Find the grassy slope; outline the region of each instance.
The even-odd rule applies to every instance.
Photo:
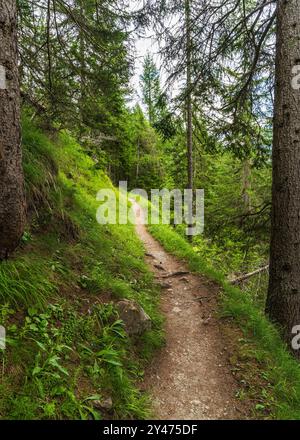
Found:
[[[226,322],[231,321],[231,326],[236,324],[243,331],[244,337],[239,339],[238,344],[239,348],[238,367],[242,367],[245,371],[244,377],[241,382],[248,388],[249,384],[245,384],[245,379],[250,377],[250,381],[258,381],[251,391],[256,402],[261,402],[256,405],[256,417],[261,412],[261,417],[270,417],[278,419],[300,419],[300,365],[288,352],[286,347],[282,342],[278,331],[266,318],[249,293],[240,290],[230,285],[225,279],[223,275],[207,265],[201,257],[194,252],[190,244],[170,227],[161,225],[156,225],[149,228],[154,237],[158,239],[169,252],[186,261],[192,271],[200,273],[217,282],[221,289],[220,313],[224,320],[224,327]]]
[[[143,418],[149,415],[147,397],[138,390],[135,380],[143,375],[143,367],[153,350],[162,343],[161,320],[157,310],[159,292],[143,260],[144,251],[131,226],[99,226],[96,221],[96,194],[99,189],[112,186],[110,181],[66,131],[50,140],[25,118],[23,124],[24,166],[29,207],[29,224],[20,249],[9,261],[0,264],[0,323],[7,328],[7,350],[0,352],[2,367],[0,382],[0,418],[25,419],[56,418]],[[137,341],[127,338],[113,303],[120,298],[134,298],[141,304],[154,321],[153,329]],[[112,397],[113,407],[109,412],[99,407],[99,400]]]

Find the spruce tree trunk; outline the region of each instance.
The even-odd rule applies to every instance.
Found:
[[[82,126],[80,128],[80,132],[83,133],[84,131],[84,125],[86,124],[88,115],[86,113],[85,108],[86,80],[86,73],[85,48],[84,34],[81,26],[79,29],[79,41],[80,63],[80,101],[79,103],[81,119]],[[85,10],[84,9],[84,4],[83,0],[78,1],[81,17],[84,17]]]
[[[25,220],[25,207],[24,182],[22,169],[21,146],[20,115],[20,96],[19,81],[17,59],[17,19],[16,0],[0,0],[0,259],[7,258],[8,254],[16,248],[23,233]]]
[[[273,203],[270,260],[270,279],[266,310],[272,320],[276,322],[281,326],[286,341],[291,347],[292,333],[293,326],[300,325],[300,90],[293,86],[294,67],[300,65],[300,0],[278,0],[277,30],[275,104],[273,154],[273,182],[272,199]],[[299,357],[300,353],[296,353]]]
[[[192,65],[191,31],[191,19],[190,0],[185,0],[185,9],[186,31],[186,48],[187,70],[187,82],[186,86],[187,90],[186,104],[187,114],[187,145],[188,175],[188,182],[187,189],[193,189],[193,132],[192,109],[192,73],[191,69]]]

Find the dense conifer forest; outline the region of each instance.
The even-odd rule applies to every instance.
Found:
[[[300,2],[291,0],[0,0],[0,420],[107,420],[300,419],[300,112]],[[131,212],[131,219],[120,220],[125,209]],[[155,205],[154,192],[162,196]]]

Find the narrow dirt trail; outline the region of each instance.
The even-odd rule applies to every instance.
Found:
[[[165,318],[166,345],[159,352],[146,372],[143,388],[149,392],[153,399],[153,410],[155,419],[159,420],[168,419],[190,420],[217,419],[243,419],[248,418],[246,405],[235,398],[237,384],[231,373],[220,325],[214,314],[216,307],[216,288],[199,276],[191,274],[183,263],[167,253],[162,247],[148,232],[145,226],[141,223],[142,211],[137,203],[133,202],[135,212],[138,219],[136,229],[139,236],[143,242],[147,253],[146,258],[151,269],[155,274],[158,283],[162,285],[161,310]],[[176,272],[187,272],[187,274],[175,275]]]

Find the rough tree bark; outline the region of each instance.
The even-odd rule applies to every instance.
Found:
[[[25,207],[24,182],[22,169],[21,146],[20,115],[20,96],[19,81],[17,59],[17,17],[16,0],[0,0],[0,90],[0,259],[7,258],[8,254],[16,248],[23,233],[25,220]]]
[[[300,91],[293,78],[296,72],[300,72],[300,0],[279,0],[277,14],[277,42],[274,128],[273,155],[272,228],[270,259],[270,279],[266,310],[271,319],[280,325],[287,344],[291,344],[293,327],[300,324]],[[300,357],[299,351],[296,355]]]

